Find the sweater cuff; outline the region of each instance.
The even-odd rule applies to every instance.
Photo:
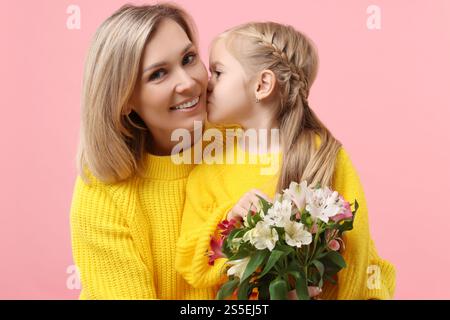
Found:
[[[227,259],[225,258],[220,258],[214,261],[214,265],[212,266],[208,264],[208,258],[207,254],[210,250],[210,244],[211,236],[215,235],[217,231],[217,226],[222,220],[226,219],[228,213],[234,205],[234,203],[227,203],[220,206],[215,209],[205,224],[205,226],[198,236],[198,241],[195,250],[192,262],[192,284],[194,287],[201,288],[215,286],[227,280],[224,270]]]

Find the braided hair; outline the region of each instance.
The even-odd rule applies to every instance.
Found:
[[[337,153],[342,145],[325,126],[310,107],[309,100],[309,92],[318,72],[318,57],[317,50],[313,42],[304,34],[291,26],[272,22],[251,22],[230,29],[218,36],[226,40],[226,45],[229,50],[241,64],[248,75],[252,76],[263,70],[270,70],[275,74],[276,78],[279,101],[275,114],[277,123],[279,123],[283,149],[283,162],[277,188],[278,193],[288,187],[291,181],[300,182],[307,179],[308,184],[327,186],[331,187]],[[318,135],[320,139],[320,146],[316,149],[315,140]]]

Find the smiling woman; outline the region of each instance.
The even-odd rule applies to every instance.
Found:
[[[142,60],[144,68],[131,100],[132,108],[141,118],[149,129],[153,140],[153,153],[163,155],[170,154],[174,144],[167,139],[175,128],[192,128],[194,120],[203,120],[206,112],[205,103],[206,99],[205,90],[207,83],[207,72],[197,53],[197,49],[179,24],[170,18],[161,21],[152,38],[145,48]]]
[[[79,176],[76,181],[71,210],[71,222],[73,257],[80,271],[82,286],[81,299],[209,299],[214,297],[214,289],[193,289],[175,270],[175,249],[180,227],[187,176],[194,166],[190,164],[175,165],[171,160],[170,153],[172,148],[171,131],[181,128],[193,131],[195,121],[204,122],[206,113],[207,70],[198,56],[192,21],[184,11],[173,5],[162,4],[153,6],[124,6],[107,19],[99,28],[91,45],[86,63],[83,90],[81,133],[78,164]]]

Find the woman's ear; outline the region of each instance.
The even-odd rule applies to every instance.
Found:
[[[130,101],[122,110],[121,114],[124,115],[129,115],[133,110],[133,108]]]
[[[262,71],[261,71],[258,76],[256,80],[255,94],[256,102],[261,101],[272,96],[275,90],[274,91],[276,84],[276,77],[273,71],[266,69]]]
[[[123,108],[122,113],[124,115],[129,115],[131,112],[136,111],[134,106],[136,106],[136,100],[135,93],[133,93],[130,98],[126,106]]]

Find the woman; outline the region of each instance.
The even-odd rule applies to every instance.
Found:
[[[79,174],[75,187],[71,211],[72,244],[74,260],[80,271],[82,286],[80,299],[214,299],[214,290],[191,288],[175,270],[175,248],[179,232],[185,195],[186,178],[194,165],[188,164],[175,165],[171,160],[170,153],[176,142],[171,141],[171,131],[181,128],[192,131],[195,120],[204,121],[206,113],[206,92],[208,77],[206,69],[197,52],[193,24],[185,12],[176,6],[162,4],[153,6],[124,6],[107,19],[96,32],[86,63],[83,89],[81,139],[78,160]]]

